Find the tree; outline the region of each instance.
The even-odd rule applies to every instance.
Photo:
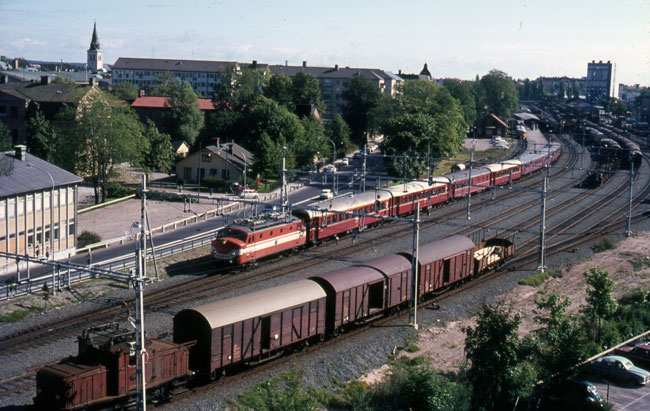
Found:
[[[564,370],[580,361],[584,355],[583,343],[578,322],[575,317],[565,313],[570,304],[570,299],[562,299],[558,294],[551,294],[539,298],[535,303],[541,313],[533,319],[542,327],[533,332],[538,340],[539,364],[544,371],[543,378]]]
[[[171,143],[171,139],[168,134],[159,132],[156,126],[151,120],[147,120],[144,129],[144,137],[142,151],[142,159],[141,164],[147,174],[154,170],[159,170],[165,173],[171,169],[174,161],[174,151]]]
[[[10,150],[12,147],[12,140],[9,131],[5,125],[1,122],[0,123],[0,152]]]
[[[325,126],[325,136],[329,139],[334,142],[337,149],[337,156],[345,155],[346,153],[350,151],[352,144],[350,140],[351,130],[341,115],[337,114]]]
[[[572,84],[572,97],[576,99],[579,98],[580,94],[580,86],[578,82],[576,81],[575,80]]]
[[[62,144],[55,129],[39,110],[36,114],[27,121],[27,126],[28,146],[30,153],[46,161],[51,163],[55,162],[56,154],[60,144]]]
[[[371,114],[378,104],[380,97],[380,92],[376,84],[372,80],[358,76],[348,81],[343,92],[343,97],[346,101],[343,113],[343,117],[349,126],[352,132],[352,141],[359,146],[363,146],[367,141],[367,133],[371,132],[375,125]]]
[[[617,309],[617,303],[612,294],[613,286],[613,282],[609,277],[609,273],[603,270],[599,267],[595,267],[583,272],[588,287],[586,301],[587,305],[582,311],[589,320],[593,323],[595,322],[594,337],[595,341],[600,342],[603,325],[603,322],[609,318]]]
[[[294,77],[293,76],[291,90],[293,103],[296,105],[315,105],[322,113],[325,109],[325,105],[321,99],[320,88],[317,79],[311,74],[300,70]]]
[[[464,119],[466,124],[472,124],[477,120],[476,105],[476,98],[474,90],[475,83],[471,82],[461,82],[454,80],[444,80],[444,86],[455,99],[457,99],[462,110]]]
[[[562,100],[565,98],[566,90],[565,84],[562,80],[559,84],[558,90],[557,97]]]
[[[110,178],[114,175],[114,166],[123,162],[140,163],[141,148],[144,143],[142,137],[142,126],[137,116],[129,106],[114,100],[111,96],[98,90],[97,94],[79,104],[76,110],[68,111],[61,114],[67,116],[74,115],[69,121],[63,135],[67,136],[65,150],[61,153],[67,161],[65,165],[69,170],[86,177],[93,184],[96,203],[106,201],[106,187]]]
[[[176,80],[168,84],[168,96],[170,99],[170,108],[165,111],[164,116],[164,131],[170,134],[174,140],[180,140],[186,142],[192,146],[204,125],[204,115],[199,108],[198,96],[194,92],[190,83]]]
[[[418,156],[422,153],[427,153],[431,141],[436,141],[435,130],[435,121],[431,115],[420,113],[413,114],[408,113],[390,118],[384,125],[381,130],[385,136],[385,140],[382,146],[386,155],[413,156]],[[403,175],[407,178],[418,178],[422,173],[426,165],[425,160],[418,160],[407,158],[390,158],[386,160],[390,168],[391,175]]]
[[[479,83],[480,92],[480,103],[476,105],[479,107],[480,115],[487,114],[491,112],[502,118],[509,118],[510,114],[518,109],[518,100],[516,88],[511,78],[504,72],[497,70],[491,70],[488,74],[482,77]]]
[[[501,305],[491,306],[485,305],[478,314],[477,324],[474,328],[468,327],[463,330],[466,334],[465,345],[465,354],[469,364],[467,376],[473,388],[472,403],[473,409],[482,409],[493,410],[512,409],[518,395],[528,395],[535,379],[535,375],[530,366],[525,363],[520,352],[520,343],[517,333],[520,322],[519,315],[512,316]]]
[[[112,86],[112,94],[118,98],[124,100],[129,100],[129,101],[137,99],[138,95],[138,89],[134,85],[130,83],[123,82],[121,83],[117,83]]]
[[[286,107],[291,111],[296,110],[293,104],[292,85],[292,81],[289,77],[281,75],[275,75],[270,78],[264,92],[265,96],[272,99],[277,102],[277,103]]]

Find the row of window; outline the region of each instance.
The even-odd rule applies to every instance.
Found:
[[[49,211],[50,205],[50,198],[51,194],[48,190],[47,192],[31,194],[15,198],[4,199],[0,200],[0,220],[7,218],[12,218],[17,215],[20,216],[44,209]],[[66,205],[72,205],[74,202],[74,187],[60,188],[54,190],[53,204],[55,208]]]
[[[60,237],[60,232],[59,223],[56,222],[52,231],[49,224],[44,227],[37,227],[35,234],[33,229],[31,229],[26,232],[21,230],[19,233],[11,233],[8,235],[0,235],[0,243],[5,242],[8,238],[11,242],[18,234],[19,239],[24,237],[27,233],[27,244],[28,248],[32,248],[38,245],[42,244],[46,246],[49,245],[50,239],[53,231],[54,240],[58,241]],[[71,221],[68,226],[67,235],[70,236],[75,236],[75,223]],[[66,237],[65,224],[63,227],[62,239]]]

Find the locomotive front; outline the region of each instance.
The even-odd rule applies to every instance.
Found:
[[[211,256],[218,262],[222,262],[232,264],[241,264],[242,250],[246,247],[248,234],[245,230],[237,228],[227,227],[217,231],[217,238],[211,242]]]

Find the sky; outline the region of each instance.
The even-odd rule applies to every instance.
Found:
[[[516,79],[559,76],[586,77],[588,62],[601,60],[615,63],[615,83],[650,85],[650,0],[527,0],[523,1],[447,0],[331,0],[318,2],[302,0],[222,0],[130,0],[86,1],[70,0],[0,0],[0,55],[50,61],[85,62],[95,21],[105,63],[112,64],[120,57],[213,60],[298,65],[305,61],[312,66],[345,66],[383,69],[398,73],[418,73],[426,62],[434,78],[473,79],[497,68]]]

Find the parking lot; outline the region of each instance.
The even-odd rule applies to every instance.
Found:
[[[640,411],[645,411],[650,410],[650,386],[634,387],[613,381],[609,382],[604,379],[594,377],[589,379],[597,388],[603,399],[607,400],[614,405],[613,410]]]

